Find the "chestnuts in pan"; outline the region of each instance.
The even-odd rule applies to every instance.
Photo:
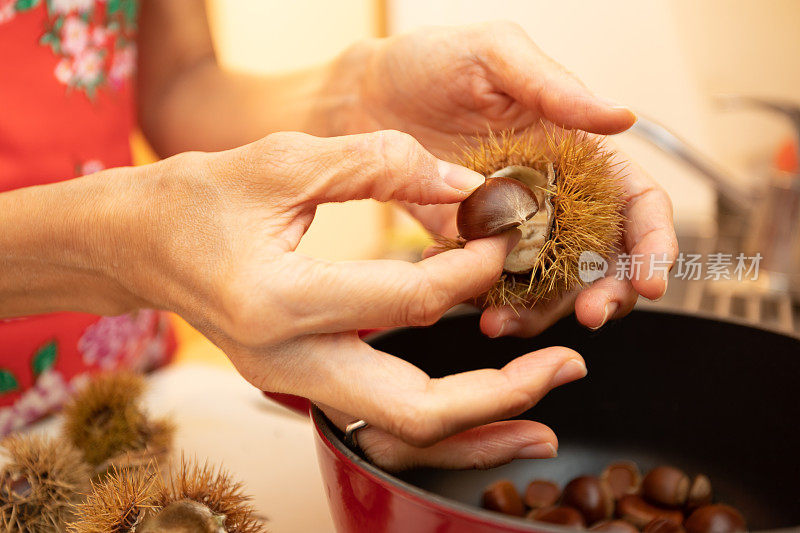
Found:
[[[735,508],[722,504],[715,504],[700,507],[694,511],[686,520],[683,525],[688,533],[738,533],[746,531],[746,523],[742,515]]]
[[[688,477],[679,469],[669,466],[660,466],[650,471],[644,478],[642,482],[641,491],[644,498],[657,505],[669,507],[681,507],[686,501],[689,493],[690,481]]]
[[[487,487],[483,495],[483,507],[487,509],[515,516],[525,516],[525,508],[521,498],[516,488],[513,483],[507,480],[500,480]]]
[[[525,504],[532,509],[536,509],[551,506],[557,503],[561,495],[561,491],[557,484],[551,481],[538,479],[531,481],[527,487],[523,499]]]
[[[610,518],[614,510],[614,501],[610,491],[605,483],[593,476],[582,476],[572,480],[565,486],[562,497],[562,504],[579,510],[588,524],[591,525],[598,521]]]

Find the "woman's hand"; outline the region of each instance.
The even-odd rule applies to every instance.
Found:
[[[619,133],[632,125],[636,116],[628,109],[593,95],[573,74],[544,54],[518,25],[506,22],[493,22],[462,27],[426,28],[407,34],[358,45],[340,59],[340,69],[357,71],[360,103],[341,124],[353,131],[393,128],[408,132],[439,157],[450,158],[460,137],[485,132],[488,126],[495,130],[540,128],[543,120],[561,127],[603,134]],[[526,336],[538,334],[560,317],[574,310],[581,323],[594,329],[629,312],[640,294],[653,300],[662,297],[668,284],[663,277],[648,277],[650,261],[666,259],[671,265],[678,252],[672,221],[672,206],[666,194],[643,170],[619,154],[626,198],[624,236],[619,252],[643,255],[642,276],[632,280],[615,280],[612,272],[581,292],[519,314],[510,308],[486,309],[480,325],[489,336],[511,335]],[[455,206],[408,206],[409,210],[432,232],[455,237]]]
[[[274,134],[250,145],[219,153],[186,153],[140,169],[136,195],[125,203],[127,216],[137,213],[138,223],[117,234],[115,261],[104,266],[104,273],[145,305],[177,311],[223,350],[246,379],[262,390],[298,394],[321,404],[340,426],[360,417],[371,425],[359,435],[365,451],[377,462],[391,469],[426,463],[453,467],[486,466],[521,457],[552,457],[558,444],[551,430],[534,422],[496,422],[528,410],[549,390],[586,374],[582,358],[570,349],[554,347],[521,356],[501,369],[485,369],[434,379],[403,360],[371,348],[357,337],[356,328],[429,325],[455,304],[485,291],[499,276],[505,256],[518,239],[517,231],[471,242],[463,249],[448,251],[415,264],[390,260],[331,263],[302,256],[294,251],[320,203],[366,198],[432,204],[459,202],[484,181],[482,175],[435,158],[408,135],[389,130],[376,133],[327,139],[296,133]],[[110,183],[120,169],[101,174]]]

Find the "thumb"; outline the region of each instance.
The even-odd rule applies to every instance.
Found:
[[[485,181],[484,176],[462,166],[441,160],[435,157],[410,135],[398,131],[386,130],[372,133],[324,139],[315,144],[315,156],[327,164],[315,166],[323,169],[313,180],[314,199],[317,203],[346,201],[357,199],[372,198],[380,201],[397,200],[423,205],[430,204],[457,203],[463,200]]]

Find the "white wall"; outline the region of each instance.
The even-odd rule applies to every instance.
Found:
[[[754,173],[789,130],[781,120],[750,113],[723,115],[712,106],[711,96],[725,91],[789,97],[800,103],[800,2],[789,0],[745,1],[697,0],[607,0],[600,2],[572,0],[389,0],[390,32],[403,32],[423,25],[459,24],[498,19],[514,20],[523,26],[542,49],[577,74],[597,93],[621,101],[669,126],[735,173]],[[713,215],[713,193],[694,172],[666,157],[644,143],[624,134],[617,141],[664,185],[673,198],[679,230],[690,232],[707,228]]]

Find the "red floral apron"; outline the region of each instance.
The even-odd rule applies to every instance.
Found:
[[[0,192],[22,187],[66,180],[107,168],[131,165],[129,138],[134,124],[133,74],[135,69],[137,0],[0,0]],[[0,320],[0,437],[57,409],[74,389],[92,372],[118,368],[130,368],[144,371],[164,363],[172,353],[175,343],[166,313],[147,310],[111,318],[73,312]]]

